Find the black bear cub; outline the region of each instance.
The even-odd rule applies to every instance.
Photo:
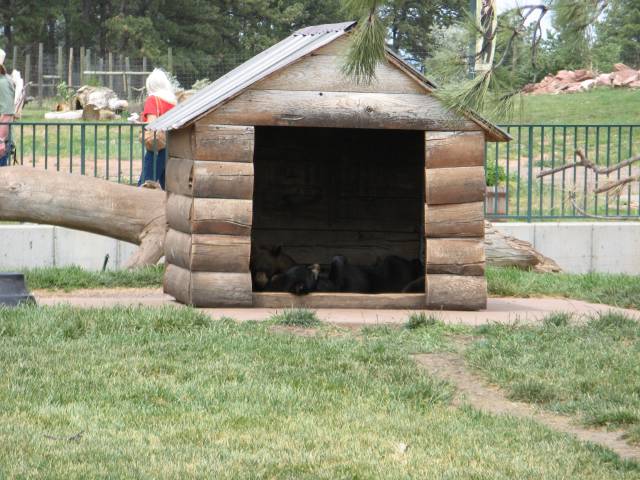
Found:
[[[307,266],[296,265],[283,273],[274,275],[266,288],[269,291],[274,291],[287,292],[299,295],[307,294],[317,290],[320,273],[320,267],[318,264]]]

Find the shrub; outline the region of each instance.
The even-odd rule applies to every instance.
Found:
[[[492,163],[486,164],[486,186],[491,187],[496,186],[502,184],[506,179],[506,174],[505,170],[502,166]]]

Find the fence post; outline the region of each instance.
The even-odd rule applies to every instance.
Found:
[[[38,45],[38,86],[37,90],[38,98],[38,106],[42,107],[43,98],[44,76],[43,68],[44,64],[43,58],[44,54],[43,43],[40,42]]]
[[[104,70],[104,61],[103,57],[98,57],[97,60],[97,70],[101,72],[105,71]],[[105,75],[101,75],[97,77],[100,82],[101,86],[105,86],[106,84],[104,80],[105,80]]]
[[[145,72],[147,71],[147,57],[145,56],[142,61],[142,71]],[[140,87],[142,90],[145,86],[145,77],[143,76],[141,76]]]
[[[85,151],[86,147],[85,145],[86,141],[85,134],[86,134],[85,129],[86,125],[83,124],[79,127],[81,128],[80,132],[81,136],[80,144],[81,152],[81,163],[80,167],[81,171],[81,175],[85,175],[86,171],[85,158]]]
[[[17,46],[13,46],[12,61],[12,71],[16,69],[17,64],[17,60],[18,50]]]
[[[527,179],[528,185],[527,216],[527,220],[530,224],[532,221],[532,202],[533,174],[533,164],[532,160],[533,156],[533,127],[529,125],[528,140],[528,168],[528,181]]]
[[[117,93],[118,93],[118,97],[122,97],[122,96],[126,95],[125,75],[123,74],[121,80],[122,84],[121,87]],[[124,56],[123,54],[119,54],[118,57],[117,69],[122,72],[124,72]]]
[[[169,73],[173,73],[173,58],[172,47],[168,47],[168,51],[167,56],[168,54],[167,65],[168,71]]]
[[[112,91],[113,89],[113,75],[110,75],[113,71],[113,54],[112,52],[108,52],[108,72],[109,70],[108,81],[109,87]]]
[[[130,69],[130,58],[126,56],[125,61],[125,76],[124,74],[125,88],[126,96],[128,101],[131,101],[131,80],[129,75]]]
[[[30,54],[26,54],[25,59],[24,81],[24,82],[26,86],[26,95],[28,96],[31,88],[29,85],[31,78],[31,56]]]
[[[79,80],[80,86],[84,86],[85,82],[84,76],[86,55],[85,47],[83,45],[81,48],[80,46],[79,63],[79,67],[80,71],[79,76]]]
[[[67,76],[68,81],[67,84],[69,88],[72,88],[73,84],[73,48],[72,46],[69,50],[68,72],[68,78]]]
[[[64,61],[63,54],[64,56],[63,48],[62,46],[58,46],[57,51],[57,63],[56,74],[58,77],[58,83],[61,83],[63,80],[64,65]]]

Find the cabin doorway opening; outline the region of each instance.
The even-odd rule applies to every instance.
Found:
[[[300,265],[319,264],[325,273],[335,255],[344,255],[352,265],[369,266],[391,255],[424,263],[425,135],[423,131],[282,127],[255,127],[252,261],[261,249],[278,247]]]

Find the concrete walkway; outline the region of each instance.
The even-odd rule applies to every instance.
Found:
[[[640,311],[615,308],[610,306],[560,298],[489,298],[488,309],[478,312],[448,311],[430,311],[434,316],[448,324],[479,325],[493,322],[509,324],[517,322],[522,323],[536,323],[552,312],[569,312],[582,317],[608,311],[624,313],[640,321]],[[54,305],[67,304],[79,307],[109,307],[118,305],[129,306],[143,305],[156,307],[166,305],[180,306],[170,296],[163,294],[160,289],[110,289],[106,290],[81,290],[69,292],[34,291],[39,305]],[[316,313],[319,319],[326,322],[341,325],[405,324],[411,311],[401,310],[318,309]],[[201,310],[216,319],[226,317],[240,321],[257,320],[266,320],[279,310],[273,309],[205,309]]]

